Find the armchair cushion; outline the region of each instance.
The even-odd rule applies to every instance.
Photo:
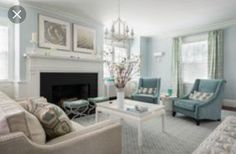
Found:
[[[132,97],[136,100],[147,102],[154,102],[155,99],[157,99],[157,97],[153,95],[145,94],[133,94]]]
[[[217,80],[201,80],[199,84],[198,91],[203,92],[211,93],[215,93],[216,90],[219,83],[219,81]]]
[[[183,109],[191,111],[195,111],[195,107],[199,104],[203,104],[201,103],[203,102],[195,100],[183,99],[178,99],[180,100],[176,100],[174,103],[175,106]]]

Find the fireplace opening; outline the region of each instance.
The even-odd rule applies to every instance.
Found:
[[[63,107],[63,102],[66,100],[73,100],[86,99],[90,96],[89,85],[87,84],[79,84],[75,85],[56,85],[52,86],[52,101],[57,103],[60,107]]]
[[[97,97],[98,93],[97,88],[98,90],[98,74],[96,73],[40,73],[40,96],[47,98],[48,102],[50,102],[62,107],[62,102],[65,100],[76,99],[74,100],[81,99],[86,99],[90,97]]]

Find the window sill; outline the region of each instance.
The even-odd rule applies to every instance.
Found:
[[[15,81],[9,80],[0,80],[0,84],[13,83]]]

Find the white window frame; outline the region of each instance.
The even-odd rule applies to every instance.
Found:
[[[14,76],[14,68],[15,64],[14,57],[14,52],[15,46],[14,48],[15,43],[14,38],[14,24],[12,24],[9,20],[9,19],[1,17],[0,18],[0,24],[1,26],[5,26],[8,27],[8,78],[6,79],[0,79],[0,83],[13,82]]]
[[[208,34],[206,33],[201,33],[203,34],[199,34],[185,37],[183,39],[182,45],[184,45],[189,43],[193,43],[197,42],[195,43],[199,42],[208,41]],[[189,85],[194,83],[194,81],[190,82],[184,81],[183,79],[183,83],[187,85],[189,84]],[[182,77],[184,80],[184,73],[182,70]],[[183,65],[183,61],[181,65],[182,68],[184,64]],[[183,58],[182,55],[181,58]],[[181,49],[182,51],[182,46]],[[208,76],[207,77],[208,79]]]

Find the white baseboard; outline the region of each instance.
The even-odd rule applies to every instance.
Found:
[[[223,105],[229,107],[235,107],[236,109],[236,100],[226,99],[223,100]]]

